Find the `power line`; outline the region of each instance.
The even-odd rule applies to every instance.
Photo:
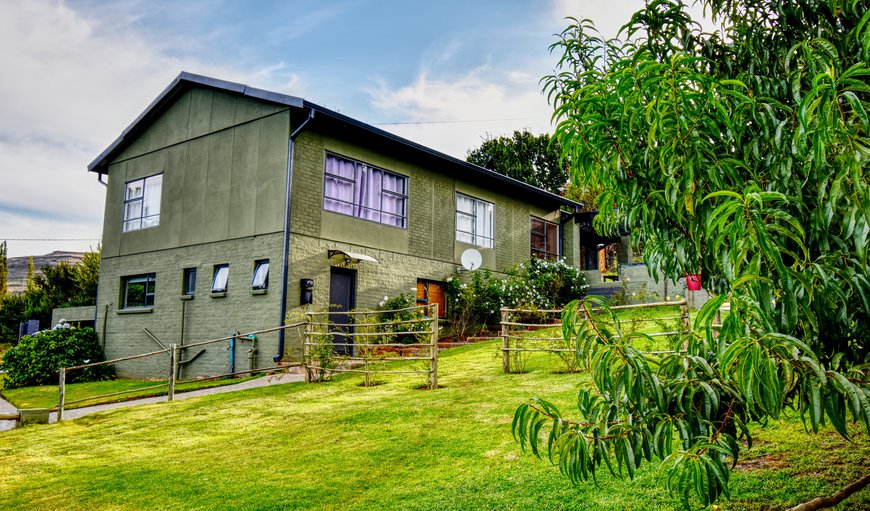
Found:
[[[0,240],[7,241],[97,241],[102,238],[4,238],[0,237]]]
[[[372,125],[380,126],[389,125],[414,125],[437,124],[475,123],[484,122],[515,121],[536,119],[540,119],[540,117],[521,117],[519,118],[482,119],[470,120],[457,120],[435,121],[415,121],[393,122],[373,122]]]

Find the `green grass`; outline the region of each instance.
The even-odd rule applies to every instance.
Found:
[[[645,466],[633,482],[602,474],[598,486],[589,483],[575,488],[548,463],[520,451],[510,434],[510,422],[517,405],[530,396],[542,396],[570,412],[582,374],[553,374],[555,360],[543,354],[530,358],[526,374],[502,375],[498,342],[487,342],[445,351],[439,360],[439,379],[444,388],[434,391],[414,390],[422,381],[416,377],[384,376],[385,384],[369,388],[359,386],[362,375],[348,375],[323,384],[290,384],[110,411],[55,425],[32,426],[0,434],[0,501],[5,509],[38,510],[219,510],[230,509],[397,510],[675,510],[680,508],[661,486],[655,467]],[[869,469],[870,442],[861,434],[853,445],[828,432],[807,437],[797,422],[789,421],[758,432],[759,446],[748,453],[753,458],[732,476],[734,500],[721,503],[724,510],[775,509],[823,494],[829,494]],[[870,509],[870,491],[854,495],[841,509]]]
[[[101,404],[119,402],[139,398],[166,395],[168,388],[166,380],[144,380],[119,379],[108,381],[77,383],[67,384],[65,401],[69,402],[89,398],[93,398],[83,402],[66,405],[65,409],[72,409]],[[58,385],[52,385],[29,387],[14,389],[4,389],[0,382],[0,395],[18,408],[55,408],[58,404]],[[252,377],[199,381],[178,384],[175,392],[183,392],[238,383],[253,378]],[[98,396],[125,391],[132,391],[161,384],[165,385],[160,388],[132,392],[116,396],[102,397]]]

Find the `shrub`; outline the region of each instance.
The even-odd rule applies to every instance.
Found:
[[[445,292],[448,303],[448,319],[456,337],[463,337],[494,328],[500,323],[500,308],[551,309],[560,308],[571,301],[585,296],[588,286],[583,272],[561,260],[553,261],[531,258],[508,270],[506,278],[501,278],[484,269],[471,272],[470,277],[461,278],[447,277]]]
[[[48,330],[24,338],[6,353],[0,366],[7,371],[6,388],[53,384],[57,384],[59,368],[103,361],[105,357],[94,330],[90,328]],[[114,366],[96,366],[70,372],[67,377],[67,383],[105,380],[114,378],[115,374]]]
[[[377,330],[386,333],[381,339],[384,344],[398,343],[403,344],[414,344],[428,342],[429,333],[415,333],[427,331],[430,324],[424,320],[424,310],[416,307],[416,296],[405,293],[392,298],[386,297],[379,305],[380,312],[377,316],[377,323],[396,323],[396,324],[380,326]]]

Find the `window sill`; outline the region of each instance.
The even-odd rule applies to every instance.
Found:
[[[252,289],[251,292],[252,295],[263,295],[267,294],[268,290],[266,289]]]
[[[140,307],[138,308],[134,308],[120,309],[116,311],[116,314],[122,315],[133,314],[142,314],[151,313],[154,311],[154,307]]]
[[[221,291],[223,292],[211,292],[210,295],[211,298],[222,298],[226,296],[227,295],[226,291]]]
[[[195,296],[193,295],[182,295],[181,294],[180,299],[185,301],[189,300],[193,300]]]

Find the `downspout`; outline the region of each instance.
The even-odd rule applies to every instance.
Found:
[[[283,241],[283,253],[279,326],[284,327],[286,323],[289,271],[290,230],[291,226],[291,199],[293,168],[294,147],[296,139],[314,116],[314,110],[309,108],[307,118],[290,134],[288,146],[288,160],[285,187],[285,207]],[[285,347],[285,329],[279,329],[278,347],[278,353],[272,360],[277,363],[283,358]]]

